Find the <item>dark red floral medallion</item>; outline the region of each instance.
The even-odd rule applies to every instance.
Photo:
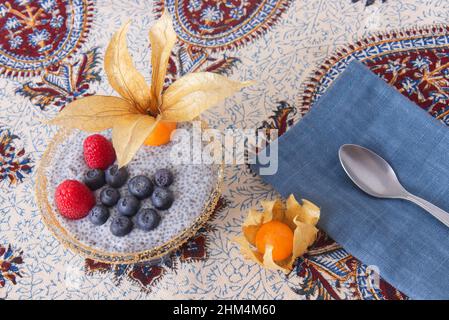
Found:
[[[14,249],[11,245],[5,246],[0,245],[0,288],[5,287],[8,282],[12,283],[13,285],[17,285],[17,279],[22,277],[21,266],[24,262],[22,257],[23,253],[22,251]]]
[[[4,182],[8,182],[9,185],[15,185],[23,181],[24,178],[30,174],[33,168],[32,161],[30,157],[19,143],[20,139],[17,135],[13,134],[10,129],[0,126],[0,183]]]
[[[0,2],[0,72],[7,75],[13,75],[25,76],[37,74],[49,67],[58,63],[75,52],[85,40],[92,18],[92,2],[88,0],[42,0],[36,1],[26,0],[18,1],[8,0]]]

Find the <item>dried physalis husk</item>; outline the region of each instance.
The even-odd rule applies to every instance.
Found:
[[[225,99],[244,87],[249,85],[253,82],[239,82],[231,80],[221,75],[208,72],[199,72],[186,75],[173,83],[162,95],[162,111],[163,119],[169,121],[190,121],[198,117],[201,113]]]
[[[145,114],[150,106],[150,88],[143,76],[135,67],[128,49],[126,37],[130,23],[128,22],[115,33],[108,46],[105,53],[104,64],[105,71],[108,78],[109,83],[114,90],[121,95],[124,99],[129,101],[136,108],[135,113],[140,113]]]
[[[233,239],[239,246],[242,254],[245,258],[253,261],[268,269],[275,270],[280,270],[287,273],[291,271],[295,262],[298,257],[302,256],[315,241],[317,236],[318,230],[315,226],[319,219],[320,215],[320,209],[310,201],[303,199],[301,205],[292,194],[287,200],[286,207],[280,199],[272,201],[262,201],[263,213],[251,208],[242,226],[243,236]],[[262,225],[273,220],[284,222],[293,232],[293,248],[291,256],[281,261],[274,261],[272,256],[274,248],[268,244],[265,249],[265,253],[258,252],[255,243],[256,234]]]
[[[263,215],[257,211],[252,209],[250,209],[248,215],[243,224],[242,229],[243,233],[245,237],[249,242],[250,244],[255,245],[255,240],[256,234],[259,228],[259,227],[263,220]]]
[[[159,120],[149,116],[143,116],[139,114],[134,114],[132,115],[128,115],[121,118],[114,124],[113,130],[112,141],[116,151],[118,166],[121,167],[125,165],[129,162],[151,132],[153,131]]]
[[[123,166],[130,162],[135,154],[148,136],[156,130],[158,121],[168,121],[172,122],[189,121],[196,118],[204,111],[244,87],[251,82],[237,82],[220,75],[207,72],[203,72],[185,75],[176,81],[163,93],[169,58],[177,38],[172,23],[170,15],[165,11],[161,17],[151,29],[149,34],[152,50],[151,58],[152,64],[152,82],[150,87],[146,82],[144,77],[135,67],[128,49],[126,37],[129,26],[128,22],[114,34],[106,50],[104,62],[105,71],[110,85],[121,97],[103,96],[95,96],[85,97],[69,103],[59,115],[48,123],[69,128],[74,128],[89,132],[98,132],[112,128],[113,132],[113,144],[116,151],[119,166]]]
[[[287,220],[290,226],[294,227],[294,218],[298,215],[300,221],[310,224],[314,226],[316,225],[319,219],[320,215],[320,209],[314,204],[306,199],[302,199],[302,205],[299,204],[295,198],[294,195],[290,195],[286,202],[286,212]]]
[[[173,27],[172,19],[168,13],[164,12],[161,17],[150,30],[149,35],[151,46],[152,83],[151,92],[151,112],[159,112],[158,108],[162,105],[162,91],[164,86],[167,68],[171,52],[176,42],[177,37]]]
[[[49,121],[49,124],[61,126],[72,129],[79,129],[88,132],[99,132],[113,127],[117,120],[127,115],[132,114],[133,107],[131,103],[121,98],[109,96],[90,96],[79,100],[76,100],[70,103],[53,119]]]

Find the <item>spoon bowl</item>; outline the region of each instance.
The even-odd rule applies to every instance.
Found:
[[[352,144],[345,144],[340,147],[339,152],[339,156],[340,162],[344,170],[351,180],[362,190],[368,194],[377,198],[404,199],[412,202],[424,209],[449,228],[449,213],[423,199],[408,192],[401,184],[395,172],[388,162],[377,154],[370,150],[361,146]]]
[[[365,192],[375,197],[384,198],[402,198],[407,192],[400,183],[392,167],[381,157],[369,149],[353,144],[345,144],[339,148],[339,157],[343,168],[347,174],[356,185]]]

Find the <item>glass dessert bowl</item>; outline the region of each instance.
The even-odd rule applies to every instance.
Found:
[[[77,220],[67,219],[58,212],[55,199],[55,190],[62,181],[69,179],[83,181],[83,177],[89,169],[83,159],[83,141],[90,134],[77,130],[63,129],[56,134],[43,156],[37,171],[36,196],[44,223],[64,246],[87,258],[111,264],[134,263],[153,260],[162,257],[179,248],[203,226],[213,213],[220,196],[220,187],[223,177],[223,166],[215,164],[177,164],[170,160],[170,153],[175,143],[173,142],[157,147],[141,146],[131,162],[126,165],[129,175],[128,180],[137,175],[152,177],[157,170],[162,168],[169,169],[173,174],[174,180],[170,187],[174,197],[173,203],[168,210],[158,210],[161,220],[159,224],[154,230],[146,231],[136,228],[124,237],[114,236],[110,231],[110,225],[113,218],[119,215],[116,207],[110,207],[110,217],[101,227],[92,224],[88,217]],[[140,208],[153,208],[151,201],[148,197],[140,201]],[[130,194],[127,183],[118,189],[122,198]],[[100,203],[100,193],[106,186],[94,191],[96,202]],[[102,133],[106,138],[110,138],[111,133],[109,131]]]

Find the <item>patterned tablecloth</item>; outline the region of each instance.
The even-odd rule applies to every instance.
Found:
[[[235,79],[258,79],[256,83],[206,114],[211,127],[277,128],[283,133],[308,110],[351,59],[360,59],[387,81],[437,118],[449,124],[449,110],[446,106],[449,98],[449,30],[443,24],[449,20],[449,2],[433,0],[263,0],[133,0],[123,1],[101,0],[0,0],[0,7],[0,211],[0,299],[123,299],[174,298],[309,299],[402,299],[407,298],[384,281],[377,281],[375,270],[363,264],[322,233],[309,253],[298,261],[297,266],[289,275],[263,270],[256,265],[243,260],[236,245],[229,240],[239,233],[246,209],[257,205],[259,200],[276,196],[271,188],[265,185],[244,166],[227,168],[223,195],[212,220],[180,250],[156,264],[119,265],[113,266],[82,258],[61,246],[43,225],[34,198],[35,171],[39,160],[56,130],[43,124],[69,102],[83,96],[95,94],[112,94],[102,67],[103,53],[112,33],[129,18],[133,19],[129,41],[136,65],[150,79],[147,32],[164,6],[171,12],[180,42],[171,58],[169,76],[172,80],[187,72],[205,70],[226,74]]]

